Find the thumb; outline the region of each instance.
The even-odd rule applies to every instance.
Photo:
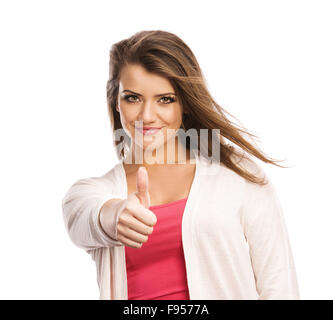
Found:
[[[141,166],[138,170],[137,173],[136,179],[137,183],[137,190],[136,195],[138,198],[141,204],[147,208],[150,206],[149,184],[148,179],[148,174],[146,168]]]

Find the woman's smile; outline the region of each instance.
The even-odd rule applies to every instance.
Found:
[[[163,127],[157,128],[159,127],[154,127],[148,128],[149,127],[145,128],[137,128],[140,133],[144,135],[153,135],[160,131],[162,128]]]

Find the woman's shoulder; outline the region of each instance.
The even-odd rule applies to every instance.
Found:
[[[252,182],[242,177],[239,178],[242,180],[243,188],[243,192],[244,198],[242,199],[246,202],[250,200],[255,202],[272,201],[276,196],[276,190],[272,181],[266,171],[260,163],[251,156],[239,153],[234,153],[233,158],[237,166],[239,166],[245,170],[261,179],[263,179],[264,183],[260,184]]]
[[[235,149],[231,155],[230,154],[230,159],[234,165],[240,168],[245,171],[254,175],[261,179],[267,179],[267,175],[265,171],[261,165],[252,157],[240,149]],[[202,161],[205,165],[203,166],[209,169],[205,169],[204,173],[208,175],[212,175],[219,179],[221,178],[226,179],[230,182],[232,180],[237,183],[242,184],[249,182],[247,180],[232,169],[224,162],[215,160],[210,162],[206,160]]]
[[[254,159],[251,155],[245,153],[245,151],[241,150],[235,150],[231,156],[231,158],[235,165],[240,167],[244,170],[256,176],[261,179],[266,179],[267,183],[268,182],[267,177],[268,179],[267,174],[263,168],[258,162],[258,161]]]
[[[256,160],[252,157],[241,150],[238,150],[231,155],[230,158],[235,165],[245,171],[255,176],[264,181],[264,184],[260,184],[250,181],[233,170],[227,166],[223,163],[220,163],[217,176],[215,175],[216,179],[216,183],[222,188],[228,192],[239,195],[239,201],[245,201],[249,197],[254,198],[261,199],[272,193],[274,188],[269,177],[261,164]]]
[[[78,179],[72,184],[71,189],[80,190],[96,190],[94,191],[103,190],[118,190],[121,185],[121,164],[117,163],[110,169],[104,173],[100,175],[91,176],[83,178]]]
[[[94,178],[94,179],[98,180],[98,183],[103,185],[104,186],[105,186],[111,190],[118,190],[122,187],[123,181],[123,170],[122,165],[119,161],[118,163],[114,164],[110,170],[99,176]]]

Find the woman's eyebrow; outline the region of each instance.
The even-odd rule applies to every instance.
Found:
[[[167,92],[169,93],[164,93],[155,95],[154,97],[157,97],[167,95],[169,94],[176,95],[174,92]],[[142,96],[142,95],[131,90],[126,89],[122,91],[124,93],[126,91],[130,92],[138,96]]]

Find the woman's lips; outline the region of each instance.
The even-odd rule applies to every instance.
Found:
[[[144,134],[142,135],[152,135],[156,134],[160,129],[161,131],[161,128],[154,128],[146,129],[138,128],[139,132],[142,133]]]

